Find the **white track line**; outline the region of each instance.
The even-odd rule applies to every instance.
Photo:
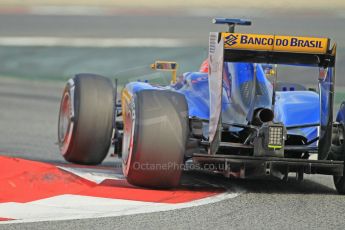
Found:
[[[35,6],[28,8],[27,13],[34,15],[47,15],[68,16],[79,16],[77,15],[86,16],[95,16],[112,15],[113,13],[112,11],[104,7],[73,6],[67,6],[69,7],[63,6]],[[116,12],[115,10],[114,15]]]
[[[207,198],[180,204],[170,204],[147,202],[115,199],[92,197],[76,195],[63,195],[49,198],[27,203],[17,203],[13,202],[0,204],[0,216],[15,219],[10,221],[0,221],[0,224],[19,223],[46,221],[66,220],[107,217],[111,217],[156,212],[199,206],[237,197],[241,193],[225,193]]]
[[[188,208],[217,202],[228,199],[235,198],[244,192],[231,191],[229,190],[223,193],[205,198],[188,202],[174,204],[154,202],[149,202],[130,200],[116,199],[66,194],[25,203],[10,202],[4,203],[0,203],[0,217],[4,217],[14,219],[9,221],[0,221],[0,225],[3,224],[31,222],[59,220],[65,220],[91,218],[107,217],[111,217],[136,214],[158,212],[184,208]],[[76,168],[65,166],[58,166],[59,168],[74,174],[87,180],[99,183],[106,179],[123,179],[122,173],[116,173],[115,169]]]
[[[122,173],[120,174],[115,172],[115,170],[107,169],[98,169],[96,170],[92,168],[75,168],[59,166],[57,167],[63,170],[74,174],[78,176],[87,180],[92,181],[98,184],[102,183],[104,180],[109,179],[120,180],[124,180],[125,178]]]
[[[205,7],[192,9],[188,7],[184,9],[170,8],[172,9],[150,8],[121,8],[112,6],[108,7],[92,6],[80,6],[74,5],[67,6],[49,5],[51,6],[43,5],[35,5],[37,6],[9,7],[4,7],[0,8],[0,14],[7,14],[11,13],[31,15],[50,16],[117,16],[126,15],[149,16],[167,16],[165,15],[174,16],[203,17],[209,17],[213,15],[231,15],[234,17],[242,17],[249,14],[252,17],[261,17],[265,16],[272,11],[269,9],[255,9],[237,8],[229,9],[209,8]]]
[[[158,47],[171,48],[178,47],[193,46],[192,41],[185,39],[156,38],[76,38],[54,37],[0,37],[0,46],[20,46],[18,47],[27,46],[56,47],[96,47],[100,48],[117,47]]]

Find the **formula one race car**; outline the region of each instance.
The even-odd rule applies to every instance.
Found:
[[[330,46],[330,39],[324,38],[235,33],[235,25],[251,25],[249,20],[218,18],[213,23],[229,25],[229,32],[210,33],[209,42],[209,56],[203,67],[204,72],[188,72],[176,78],[177,64],[174,62],[156,61],[151,67],[156,71],[172,71],[171,83],[165,86],[135,81],[126,84],[121,93],[121,99],[117,100],[117,87],[107,78],[92,74],[79,74],[69,80],[65,88],[61,102],[59,121],[59,145],[62,154],[67,161],[83,164],[100,164],[109,151],[110,145],[113,144],[115,153],[122,158],[123,172],[129,182],[134,185],[149,187],[167,188],[178,186],[185,161],[190,160],[200,167],[226,176],[243,178],[269,175],[287,180],[289,173],[294,173],[298,180],[302,180],[304,174],[320,174],[333,175],[336,188],[339,193],[345,194],[344,160],[345,152],[344,147],[345,103],[342,104],[334,123],[333,118],[336,45]],[[318,71],[318,90],[309,90],[296,82],[286,83],[277,81],[277,63],[296,68],[303,66]]]

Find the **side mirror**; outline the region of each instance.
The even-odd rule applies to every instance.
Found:
[[[274,91],[276,90],[277,80],[277,70],[278,68],[276,64],[262,64],[262,67],[265,75],[268,80],[270,81],[273,86]]]
[[[319,68],[319,81],[325,81],[326,77],[327,79],[328,72],[328,68]]]
[[[275,76],[277,72],[277,67],[275,65],[269,64],[262,64],[262,67],[266,76],[266,77],[270,78],[271,77],[275,77]]]
[[[151,64],[151,68],[154,70],[161,71],[165,71],[172,72],[172,77],[171,81],[174,85],[176,82],[176,73],[178,68],[178,64],[176,62],[164,61],[155,61],[155,63]]]

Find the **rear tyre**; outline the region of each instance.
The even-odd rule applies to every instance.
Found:
[[[337,143],[333,143],[331,147],[331,151],[329,155],[329,158],[332,160],[344,161],[345,159],[345,145],[344,140],[342,140]],[[333,176],[333,179],[335,187],[336,188],[338,193],[344,195],[345,195],[345,166],[344,164],[344,169],[343,176]],[[345,127],[343,123],[341,126],[341,128],[344,136],[345,132]]]
[[[87,74],[77,74],[74,78],[69,80],[65,87],[60,106],[58,129],[58,141],[61,153],[67,161],[80,164],[93,165],[99,164],[103,161],[107,154],[111,143],[111,138],[113,127],[113,115],[114,111],[113,92],[112,82],[108,79],[99,75]]]
[[[175,92],[159,90],[144,90],[137,93],[124,104],[124,126],[123,149],[122,160],[123,158],[123,170],[128,182],[134,185],[146,187],[163,188],[171,188],[179,185],[181,174],[183,169],[184,157],[188,135],[188,110],[187,103],[184,96]]]

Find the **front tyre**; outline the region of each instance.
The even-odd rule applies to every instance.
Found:
[[[123,161],[123,171],[129,183],[139,186],[159,188],[171,188],[179,185],[181,174],[183,169],[184,157],[188,135],[188,108],[184,95],[174,92],[162,90],[143,90],[131,96],[125,90],[123,98],[128,98],[123,102],[124,124],[123,151],[122,157]]]
[[[58,141],[60,152],[67,161],[80,164],[94,165],[99,164],[103,161],[107,154],[111,143],[111,138],[113,126],[114,106],[112,82],[108,79],[99,75],[87,74],[77,74],[74,78],[69,80],[64,90],[60,106],[58,126]]]

